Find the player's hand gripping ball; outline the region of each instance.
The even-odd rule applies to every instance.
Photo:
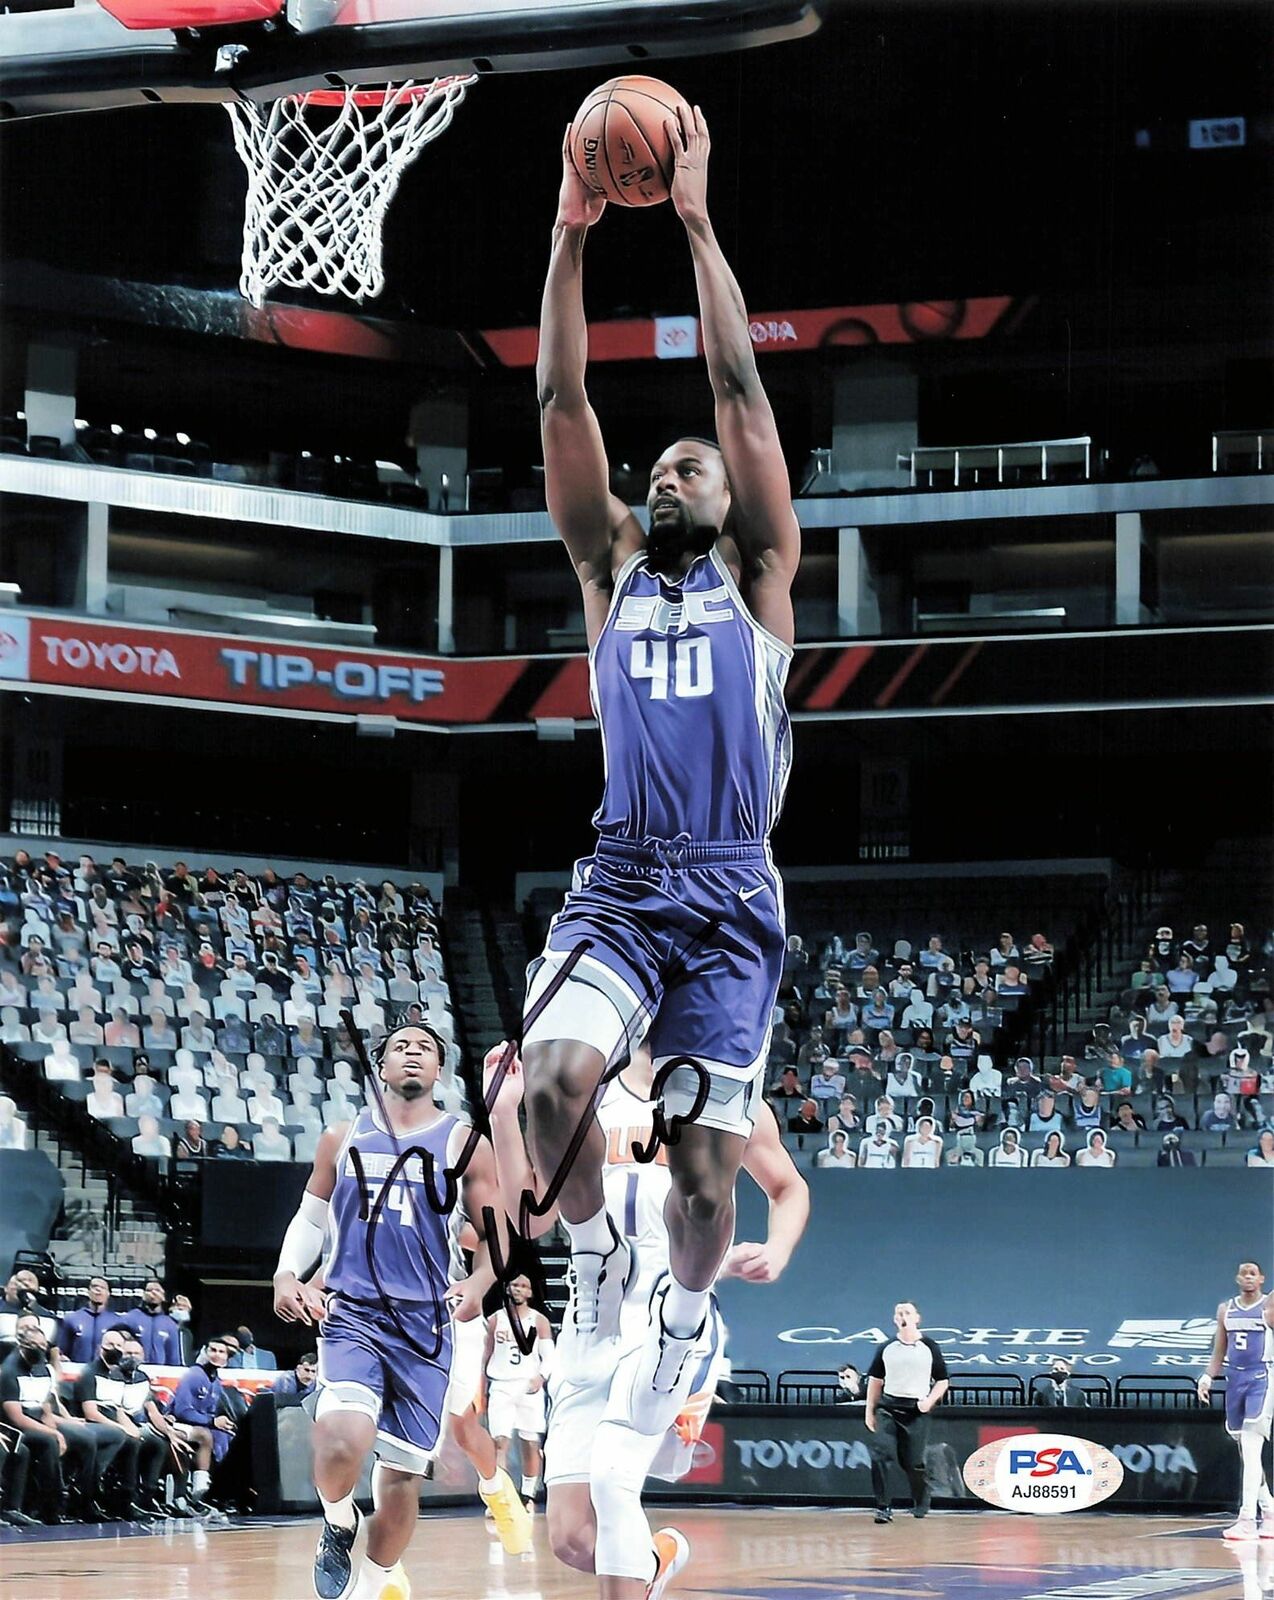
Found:
[[[659,79],[636,75],[615,78],[595,89],[579,107],[568,137],[569,155],[582,184],[595,194],[623,207],[647,207],[670,198],[678,154],[669,124],[689,130],[695,126],[693,109],[677,91]]]

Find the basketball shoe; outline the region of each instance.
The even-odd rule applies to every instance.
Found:
[[[318,1600],[343,1600],[352,1587],[353,1571],[351,1552],[363,1520],[362,1513],[355,1507],[355,1524],[351,1530],[337,1527],[324,1520],[313,1568],[313,1585]]]
[[[496,1487],[488,1493],[479,1488],[479,1493],[493,1522],[501,1543],[506,1553],[515,1556],[527,1554],[532,1548],[532,1522],[527,1510],[519,1498],[516,1487],[505,1469],[497,1468],[495,1477]]]
[[[658,1564],[655,1576],[647,1590],[646,1600],[662,1600],[668,1585],[685,1567],[690,1558],[690,1548],[688,1542],[678,1529],[669,1527],[658,1530],[653,1537],[653,1545]]]
[[[651,1324],[633,1367],[627,1411],[630,1423],[640,1434],[661,1435],[674,1426],[688,1399],[694,1382],[696,1363],[691,1358],[706,1329],[706,1319],[693,1334],[683,1337],[670,1333],[664,1323],[663,1308],[670,1283],[670,1277],[665,1273],[657,1282],[650,1299]]]
[[[612,1242],[607,1252],[573,1251],[567,1275],[569,1299],[557,1346],[556,1359],[563,1373],[576,1382],[596,1381],[614,1371],[616,1353],[613,1347],[619,1336],[620,1308],[636,1269],[636,1257],[628,1241],[619,1234],[610,1218],[606,1218]]]
[[[1258,1498],[1258,1514],[1260,1519],[1259,1538],[1263,1540],[1274,1540],[1274,1496],[1271,1496],[1268,1490],[1264,1490]]]
[[[1233,1524],[1222,1531],[1222,1538],[1233,1541],[1248,1541],[1255,1540],[1259,1537],[1257,1524],[1254,1516],[1241,1514]]]

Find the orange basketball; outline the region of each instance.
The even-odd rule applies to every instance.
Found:
[[[612,79],[589,94],[574,118],[570,157],[579,176],[588,187],[618,205],[642,208],[668,199],[676,157],[663,125],[680,110],[689,126],[692,108],[674,88],[658,79],[635,75]]]

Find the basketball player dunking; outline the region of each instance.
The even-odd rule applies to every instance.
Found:
[[[1230,1540],[1274,1539],[1274,1498],[1263,1474],[1262,1454],[1274,1417],[1274,1294],[1263,1293],[1264,1275],[1257,1262],[1240,1262],[1236,1278],[1239,1293],[1218,1307],[1216,1336],[1207,1371],[1198,1379],[1198,1399],[1207,1404],[1213,1382],[1224,1366],[1226,1381],[1226,1428],[1238,1446],[1241,1463],[1241,1504],[1238,1520],[1222,1533]]]
[[[631,1370],[641,1360],[649,1323],[649,1300],[669,1271],[669,1238],[664,1214],[671,1182],[664,1148],[654,1162],[638,1162],[633,1147],[649,1143],[653,1125],[651,1060],[647,1050],[638,1048],[628,1066],[603,1088],[596,1113],[604,1139],[603,1192],[608,1219],[633,1249],[635,1272],[621,1310],[613,1371],[573,1374],[556,1367],[549,1383],[550,1407],[546,1459],[550,1543],[563,1564],[598,1576],[601,1600],[659,1600],[689,1558],[689,1546],[679,1530],[663,1527],[652,1538],[639,1496],[647,1475],[677,1482],[689,1470],[717,1384],[726,1369],[724,1329],[714,1299],[690,1355],[691,1382],[673,1425],[660,1437],[637,1431],[626,1414]],[[745,1148],[742,1164],[770,1201],[766,1243],[740,1243],[730,1250],[718,1276],[738,1276],[757,1283],[775,1282],[785,1268],[809,1218],[808,1188],[784,1148],[773,1113],[763,1106]],[[493,1105],[489,1093],[505,1056],[501,1045],[487,1055],[484,1080],[502,1194],[520,1195],[526,1188],[542,1200],[546,1184],[530,1163],[518,1121],[524,1079],[516,1056],[507,1065]],[[535,1234],[548,1230],[556,1218],[553,1208],[532,1223]]]
[[[606,778],[594,854],[578,863],[572,889],[529,976],[528,1009],[539,1000],[573,950],[583,954],[523,1037],[531,1150],[539,1173],[559,1173],[601,1078],[647,1033],[665,1115],[689,1118],[707,1078],[707,1099],[668,1150],[671,1184],[666,1210],[671,1272],[653,1291],[648,1345],[632,1374],[629,1415],[639,1431],[661,1436],[680,1410],[694,1372],[688,1357],[708,1328],[709,1290],[733,1237],[735,1177],[757,1113],[784,947],[783,895],[767,841],[783,800],[790,759],[790,731],[783,694],[794,632],[791,584],[799,562],[800,537],[774,417],[758,376],[742,295],[713,232],[705,206],[709,133],[697,109],[691,126],[670,125],[677,158],[671,198],[690,240],[720,446],[687,436],[674,439],[650,472],[648,534],[609,486],[600,427],[584,390],[587,340],[581,273],[584,240],[606,203],[583,186],[566,158],[543,303],[537,375],[549,510],[582,584],[595,709],[602,731]],[[634,1265],[631,1246],[605,1210],[601,1175],[605,1138],[594,1120],[560,1188],[559,1204],[572,1247],[573,1317],[562,1329],[557,1363],[567,1377],[612,1364],[604,1345],[618,1336],[619,1311]]]
[[[274,1281],[276,1311],[284,1321],[319,1322],[319,1392],[315,1409],[314,1475],[325,1519],[314,1564],[314,1588],[321,1600],[343,1600],[354,1585],[352,1550],[362,1520],[352,1498],[366,1455],[374,1449],[373,1514],[353,1600],[409,1600],[410,1587],[401,1561],[418,1516],[419,1483],[437,1441],[452,1359],[452,1325],[481,1318],[483,1295],[495,1280],[483,1231],[484,1207],[494,1214],[505,1250],[503,1211],[490,1144],[478,1143],[453,1195],[448,1197],[443,1173],[457,1166],[470,1130],[435,1105],[432,1093],[442,1067],[444,1044],[429,1026],[405,1026],[387,1035],[376,1060],[384,1109],[369,1105],[354,1121],[324,1131],[301,1205],[285,1236]],[[476,1232],[475,1271],[466,1279],[458,1268],[461,1229],[467,1221]],[[322,1250],[328,1239],[321,1275],[327,1296],[302,1281]],[[433,1158],[432,1194],[425,1192],[429,1175],[420,1152]]]

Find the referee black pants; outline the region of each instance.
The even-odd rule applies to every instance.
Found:
[[[929,1482],[925,1466],[925,1451],[930,1431],[930,1415],[919,1412],[915,1401],[883,1395],[876,1411],[876,1429],[870,1439],[872,1483],[876,1506],[883,1509],[891,1508],[892,1498],[889,1487],[889,1471],[895,1460],[908,1480],[914,1501],[918,1502],[929,1494]]]

